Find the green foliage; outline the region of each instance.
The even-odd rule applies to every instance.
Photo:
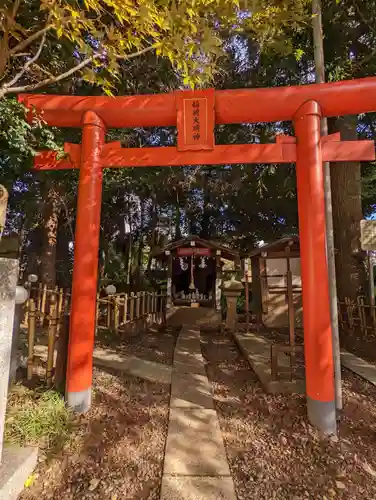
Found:
[[[45,451],[56,451],[62,447],[69,438],[72,426],[72,417],[61,396],[56,392],[51,390],[46,392],[40,393],[27,389],[21,386],[15,386],[8,396],[8,408],[6,417],[5,432],[5,442],[23,446],[28,445],[37,445]]]
[[[56,76],[63,74],[79,62],[108,48],[108,56],[89,64],[84,82],[79,70],[47,91],[87,95],[100,95],[105,90],[117,95],[174,91],[185,85],[205,85],[209,81],[217,88],[247,88],[304,84],[312,82],[313,66],[313,48],[309,1],[257,0],[247,4],[253,15],[249,16],[244,3],[218,1],[142,1],[144,16],[131,15],[133,2],[110,0],[83,2],[62,0],[55,3],[57,10],[52,12],[51,25],[38,63],[42,71],[32,65],[17,84],[39,84],[49,72]],[[101,231],[101,248],[106,256],[105,278],[122,282],[127,278],[126,263],[130,254],[132,279],[137,277],[139,263],[148,266],[137,250],[163,246],[169,233],[173,237],[189,231],[227,242],[235,248],[250,249],[260,238],[268,241],[288,233],[298,233],[294,165],[234,165],[230,166],[134,169],[107,169],[104,173]],[[60,191],[62,200],[58,238],[67,248],[74,230],[77,174],[72,172],[51,172],[35,175],[28,172],[37,142],[34,136],[40,132],[25,127],[20,106],[15,102],[2,104],[8,108],[0,111],[1,137],[1,179],[10,189],[10,207],[9,226],[33,239],[42,226],[43,199],[42,188],[47,179]],[[323,0],[324,41],[327,79],[336,80],[375,74],[375,0],[359,3],[349,0],[338,2]],[[277,124],[223,125],[216,127],[217,144],[261,142],[274,142],[276,133],[293,134],[290,122]],[[176,132],[174,128],[162,127],[154,129],[108,130],[107,140],[120,140],[125,147],[166,146],[176,144]],[[45,25],[48,10],[40,11],[41,3],[51,5],[45,0],[22,1],[17,17],[20,26],[28,26],[28,32],[13,33],[22,41]],[[364,209],[367,216],[374,211],[376,184],[373,165],[366,163],[363,167],[364,190],[363,195]],[[359,116],[359,128],[363,137],[375,137],[376,115]],[[21,56],[7,66],[2,82],[8,82],[23,66],[28,58]],[[67,130],[55,134],[57,144],[65,140],[80,143],[80,131]],[[72,250],[59,257],[61,275],[68,276],[72,261]],[[149,35],[145,35],[154,18],[164,12],[165,16]],[[35,54],[40,41],[39,37],[25,52]],[[132,59],[129,55],[150,47],[150,51]],[[129,225],[133,239],[124,230],[125,223]],[[41,255],[38,241],[32,251]],[[20,221],[20,214],[26,213],[29,219]],[[137,39],[132,30],[129,26],[137,26]],[[194,3],[194,13],[188,10]],[[13,104],[19,110],[13,114]],[[79,7],[80,17],[75,14]]]
[[[4,81],[0,89],[0,97],[8,93],[35,89],[72,77],[75,73],[82,74],[86,81],[98,85],[108,94],[112,94],[121,77],[121,61],[127,61],[153,50],[160,57],[168,59],[185,84],[193,87],[203,85],[211,81],[218,68],[218,62],[224,54],[222,32],[248,32],[263,46],[272,46],[277,50],[284,52],[292,49],[285,35],[286,26],[299,31],[306,20],[306,0],[253,0],[251,7],[246,0],[142,0],[138,2],[131,0],[25,0],[15,3],[6,0],[0,11],[0,33],[2,37],[0,48],[0,78]],[[75,64],[61,65],[58,55],[65,60],[69,50],[76,55],[70,58]]]
[[[47,128],[41,119],[35,118],[31,124],[25,121],[26,108],[14,98],[9,98],[5,99],[0,99],[0,165],[2,176],[2,181],[6,186],[11,187],[14,180],[19,179],[20,175],[31,167],[33,158],[39,149],[48,149],[59,151],[59,148],[54,139],[54,133],[51,129]]]

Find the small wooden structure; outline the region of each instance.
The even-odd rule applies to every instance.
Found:
[[[294,319],[297,326],[301,325],[302,319],[301,284],[300,255],[299,238],[295,236],[288,236],[255,249],[248,256],[251,262],[251,278],[250,276],[252,295],[252,313],[256,315],[258,322],[268,327],[282,327],[289,326],[288,279],[289,273],[291,273],[292,299],[295,312]]]
[[[223,274],[225,273],[224,266],[224,261],[231,261],[233,269],[228,272],[240,272],[240,257],[238,252],[216,242],[200,238],[196,236],[190,236],[170,243],[163,248],[154,252],[153,256],[158,263],[159,267],[163,267],[167,272],[167,309],[175,305],[186,305],[214,307],[218,312],[221,308],[221,290]]]

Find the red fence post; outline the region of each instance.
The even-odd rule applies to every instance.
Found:
[[[95,330],[96,324],[96,308],[99,242],[102,189],[102,176],[101,155],[105,139],[105,126],[101,119],[91,110],[84,113],[83,122],[81,160],[78,193],[76,230],[75,237],[73,277],[67,373],[67,385],[66,389],[68,405],[76,412],[85,412],[90,408],[91,402],[92,370],[92,362]]]
[[[306,374],[306,386],[308,418],[314,426],[326,433],[336,433],[336,424],[332,341],[330,317],[328,275],[325,230],[325,208],[320,126],[321,112],[319,104],[314,101],[306,101],[294,115],[294,126],[297,139],[297,160],[296,165],[299,223],[303,305],[304,343]]]

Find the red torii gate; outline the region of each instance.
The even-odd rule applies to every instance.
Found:
[[[321,138],[320,127],[321,118],[366,112],[376,110],[376,77],[326,84],[266,89],[186,91],[164,94],[117,97],[91,97],[48,95],[23,95],[18,98],[30,109],[42,113],[45,121],[51,126],[64,127],[82,127],[82,145],[66,144],[65,149],[71,160],[57,161],[54,153],[44,152],[37,156],[35,164],[36,169],[55,169],[80,168],[79,179],[67,379],[67,403],[79,412],[87,411],[91,404],[92,360],[95,324],[102,179],[102,168],[109,167],[174,166],[202,164],[268,163],[296,163],[303,299],[304,341],[305,347],[307,405],[309,420],[323,431],[333,432],[335,428],[334,378],[327,267],[323,175],[322,161],[340,161],[373,160],[375,156],[373,141],[341,142],[338,133]],[[296,137],[278,136],[274,144],[214,145],[214,124],[267,122],[293,120]],[[119,142],[105,143],[106,127],[178,126],[178,147],[131,148],[123,149]]]

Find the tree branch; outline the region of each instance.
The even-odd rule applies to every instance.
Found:
[[[52,76],[34,84],[28,84],[23,86],[10,88],[6,88],[0,91],[0,98],[4,97],[6,94],[13,93],[20,93],[38,89],[45,86],[55,83],[67,78],[90,64],[94,60],[98,58],[101,54],[97,54],[93,56],[85,59],[75,66],[69,70],[57,76]]]
[[[0,41],[0,79],[3,77],[6,69],[9,58],[10,53],[9,48],[9,38],[10,28],[9,17],[5,11],[5,17],[3,35]]]
[[[43,28],[34,33],[11,49],[9,53],[12,57],[13,56],[19,52],[24,50],[27,47],[33,42],[45,34],[50,30],[52,26],[49,24]]]
[[[44,68],[39,65],[40,64],[34,63],[32,65],[34,69],[34,67],[42,73],[43,73],[49,77],[52,78],[54,77],[54,75]]]
[[[82,61],[77,65],[63,73],[57,76],[52,76],[34,84],[30,84],[18,87],[7,87],[3,86],[0,90],[0,98],[3,98],[6,94],[13,93],[21,93],[38,89],[51,84],[56,83],[69,77],[75,73],[81,70],[87,66],[96,59],[97,59],[103,55],[101,52],[87,58]],[[150,46],[128,55],[123,56],[117,55],[116,58],[121,59],[129,60],[142,55],[146,53],[155,49],[158,44],[154,44]]]
[[[41,40],[40,44],[36,53],[32,58],[28,60],[18,74],[16,74],[14,78],[7,84],[5,84],[2,88],[6,90],[9,87],[11,87],[16,84],[19,79],[28,71],[29,67],[37,61],[40,56],[41,53],[45,44],[46,38],[46,33],[44,33]]]
[[[13,19],[15,19],[17,15],[18,10],[20,6],[21,0],[15,0],[13,7],[12,14]]]
[[[155,49],[155,48],[160,44],[156,43],[149,46],[136,52],[126,56],[116,55],[116,58],[120,60],[122,59],[125,60],[133,59],[134,58],[142,55]]]

